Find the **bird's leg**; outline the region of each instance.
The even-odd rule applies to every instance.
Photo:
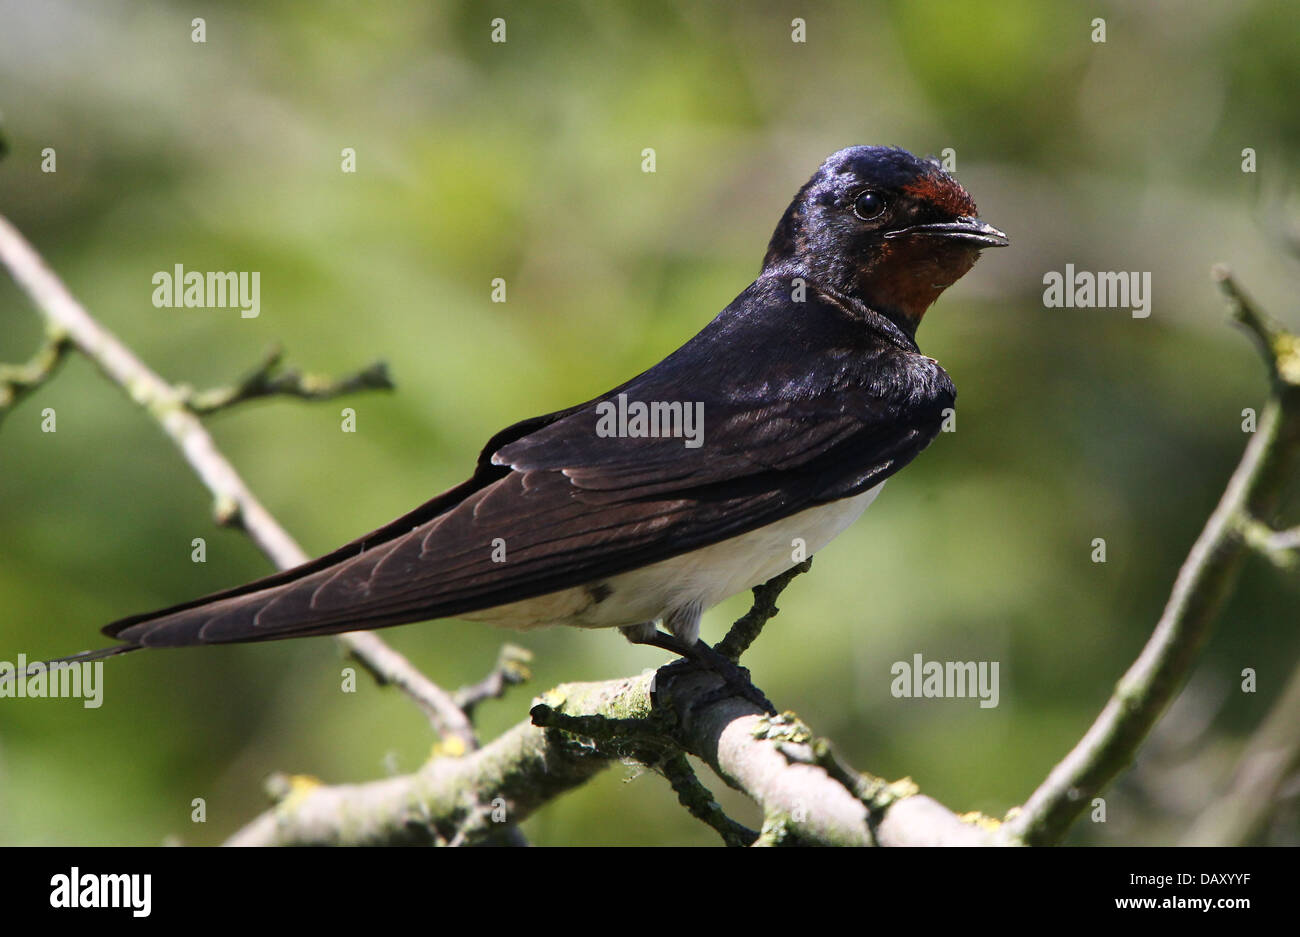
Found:
[[[752,683],[748,670],[724,656],[699,638],[691,644],[676,635],[655,629],[652,622],[647,627],[635,626],[620,629],[631,643],[657,647],[678,655],[681,659],[660,668],[659,673],[666,677],[696,670],[705,670],[716,674],[723,679],[724,685],[707,693],[695,703],[693,707],[710,703],[734,694],[753,703],[768,714],[776,714],[775,708],[762,692]]]

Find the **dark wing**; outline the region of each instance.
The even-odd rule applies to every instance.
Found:
[[[488,442],[472,478],[397,520],[318,560],[227,592],[109,625],[104,632],[137,645],[168,646],[266,640],[380,627],[468,613],[598,580],[739,535],[810,507],[861,492],[896,472],[931,442],[955,394],[944,372],[883,319],[851,311],[823,296],[793,305],[780,281],[759,280],[682,349],[639,377],[591,402],[514,425]],[[682,438],[626,438],[599,436],[597,405],[622,393],[631,401],[703,405],[703,445],[691,449]],[[493,562],[498,544],[505,547],[506,562]]]

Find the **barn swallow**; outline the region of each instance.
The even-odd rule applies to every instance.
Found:
[[[897,148],[858,146],[833,153],[794,197],[771,237],[758,278],[686,344],[635,378],[582,404],[514,424],[490,437],[469,479],[362,538],[296,568],[165,609],[121,619],[103,630],[122,644],[69,659],[84,659],[140,649],[260,641],[338,633],[453,617],[524,629],[546,625],[618,629],[634,643],[649,643],[692,658],[709,647],[699,640],[701,613],[727,597],[763,583],[829,543],[863,513],[886,481],[932,443],[955,400],[955,386],[938,363],[919,352],[914,333],[930,304],[973,266],[982,249],[1008,245],[1005,234],[979,219],[966,189],[937,165]]]

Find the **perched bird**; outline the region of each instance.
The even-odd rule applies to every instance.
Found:
[[[113,623],[103,630],[123,644],[69,659],[81,660],[139,649],[272,640],[377,628],[452,616],[519,628],[549,625],[620,629],[627,638],[698,658],[710,651],[699,638],[701,612],[788,569],[832,540],[862,514],[886,481],[930,444],[955,400],[955,388],[942,367],[919,351],[913,336],[929,305],[973,266],[982,249],[1007,245],[1006,235],[978,219],[975,204],[964,188],[938,166],[898,148],[858,146],[833,153],[794,197],[771,238],[759,277],[685,345],[637,377],[585,403],[514,424],[489,439],[470,478],[383,527],[304,565],[232,589]]]

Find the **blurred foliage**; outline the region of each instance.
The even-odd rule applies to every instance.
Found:
[[[487,435],[509,422],[593,396],[654,363],[701,327],[752,279],[780,211],[825,155],[848,144],[888,142],[925,154],[955,149],[958,175],[1014,245],[990,255],[931,311],[918,338],[960,387],[958,432],[942,436],[790,590],[747,662],[767,694],[833,739],[851,763],[887,776],[908,775],[951,807],[1000,814],[1023,799],[1085,729],[1154,624],[1174,574],[1245,444],[1240,413],[1265,397],[1265,376],[1248,342],[1228,329],[1207,269],[1226,260],[1263,304],[1295,326],[1296,265],[1279,247],[1294,217],[1300,59],[1293,3],[906,1],[876,4],[504,3],[205,3],[206,43],[191,42],[192,4],[0,1],[0,107],[11,152],[0,165],[0,210],[25,232],[88,307],[166,377],[204,387],[231,381],[278,341],[293,365],[338,374],[386,357],[399,391],[321,404],[266,400],[211,419],[212,432],[258,494],[310,551],[330,549],[464,478]],[[265,806],[260,782],[275,769],[349,782],[416,768],[432,742],[415,706],[363,680],[357,695],[340,694],[337,650],[326,640],[140,655],[107,662],[105,703],[0,701],[0,843],[216,843]],[[0,439],[0,659],[58,655],[98,644],[100,623],[259,576],[267,563],[242,535],[212,528],[206,494],[156,427],[79,359],[5,421]],[[1247,572],[1191,684],[1138,764],[1111,793],[1106,824],[1081,823],[1077,843],[1169,843],[1217,790],[1300,656],[1295,584],[1256,562]],[[562,680],[607,678],[657,664],[663,656],[607,633],[535,632],[520,637],[445,621],[385,635],[446,687],[478,679],[508,637],[536,651],[534,692]],[[535,843],[715,843],[659,778],[620,767],[526,823]],[[891,698],[889,666],[913,656],[1000,661],[1002,704]],[[1042,307],[1042,274],[1065,267],[1152,272],[1153,314]],[[173,268],[261,271],[262,311],[153,308],[151,274]],[[40,322],[7,278],[0,285],[0,361],[24,361],[39,344]],[[526,714],[528,689],[482,708],[488,738]],[[712,639],[747,605],[740,596],[705,617]],[[756,824],[753,807],[719,789],[737,818]],[[339,432],[340,406],[357,409],[358,433]],[[507,19],[507,43],[489,42],[491,16]],[[207,564],[190,562],[191,538],[207,538]],[[489,302],[492,278],[507,279],[508,303]],[[1245,667],[1258,670],[1258,693],[1238,691]],[[358,172],[340,172],[342,148],[356,147]],[[792,17],[807,18],[807,43],[791,42]],[[1257,150],[1258,173],[1241,173],[1242,148]],[[1107,539],[1108,562],[1090,562],[1093,538]],[[641,173],[642,148],[656,148],[657,173]],[[40,432],[45,407],[57,410],[58,433]],[[206,799],[207,823],[191,823],[192,799]],[[1090,41],[1096,16],[1107,18],[1107,42]],[[54,148],[58,172],[41,172],[43,148]],[[1279,827],[1269,841],[1296,842],[1296,828]]]

